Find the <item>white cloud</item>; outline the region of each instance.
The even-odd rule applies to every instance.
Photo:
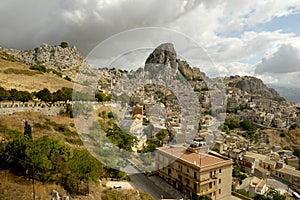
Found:
[[[279,48],[277,52],[276,52],[272,55],[268,57],[263,58],[261,62],[256,65],[256,69],[255,72],[256,74],[269,73],[287,73],[300,71],[300,49],[297,48],[289,44],[284,44]]]
[[[290,44],[284,44],[279,47],[277,51],[272,54],[265,56],[255,67],[255,73],[254,75],[262,79],[265,83],[274,85],[287,87],[294,88],[299,88],[300,82],[299,78],[300,76],[300,48],[294,46]]]

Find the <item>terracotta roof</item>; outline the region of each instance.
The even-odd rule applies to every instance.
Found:
[[[262,179],[259,183],[258,186],[259,188],[263,188],[265,186],[266,182],[267,181]]]
[[[176,157],[175,158],[189,163],[195,166],[195,167],[206,168],[215,168],[233,164],[234,163],[230,160],[219,157],[206,153],[200,153],[192,152],[188,150],[185,147],[181,146],[178,146],[174,147],[163,147],[159,148],[160,151],[165,153],[172,157]]]

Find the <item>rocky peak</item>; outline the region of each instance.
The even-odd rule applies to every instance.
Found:
[[[179,70],[183,76],[187,78],[187,80],[193,80],[197,79],[198,80],[203,79],[203,76],[198,68],[194,67],[195,68],[191,68],[187,62],[179,59],[178,60],[177,55],[174,46],[172,43],[164,43],[160,45],[148,56],[145,63],[146,67],[147,68],[151,68],[151,66],[156,65],[162,65],[169,66],[174,69]]]
[[[273,98],[280,97],[280,96],[277,92],[277,91],[272,88],[268,88],[263,82],[263,81],[257,78],[248,76],[241,76],[243,77],[237,76],[232,76],[230,77],[225,79],[225,84],[229,87],[237,88],[244,92],[246,92],[249,94],[253,95],[257,95],[268,98]]]
[[[164,64],[164,65],[171,62],[176,62],[176,57],[177,59],[176,52],[172,43],[164,43],[160,45],[149,55],[149,56],[147,59],[145,64]]]

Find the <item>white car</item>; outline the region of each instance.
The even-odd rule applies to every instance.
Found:
[[[122,189],[124,187],[121,185],[114,185],[113,188],[116,189]]]

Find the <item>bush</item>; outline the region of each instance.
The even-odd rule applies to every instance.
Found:
[[[98,102],[111,101],[112,96],[111,95],[107,95],[101,92],[97,92],[95,95],[95,98]]]
[[[247,191],[243,189],[238,189],[234,191],[244,196],[249,197],[250,196],[248,191]]]
[[[290,125],[289,130],[293,130],[297,128],[298,125],[294,123]]]
[[[59,46],[63,48],[67,48],[69,46],[67,42],[61,42],[61,44]]]
[[[14,56],[7,53],[3,51],[1,52],[0,53],[0,57],[5,60],[13,62],[17,61],[16,60]]]
[[[114,116],[113,112],[109,112],[108,114],[108,118],[111,118],[109,119],[114,118]]]
[[[68,81],[72,81],[72,79],[68,76],[64,77],[64,79]]]
[[[47,102],[51,102],[53,97],[50,91],[46,88],[42,89],[44,90],[39,91],[36,95],[36,97],[40,99],[42,101]]]
[[[239,128],[240,126],[240,121],[237,117],[234,117],[230,118],[226,118],[224,123],[224,127],[225,125],[231,130],[232,130],[236,128]]]
[[[32,94],[26,91],[19,91],[15,89],[12,89],[8,91],[9,97],[8,95],[7,100],[15,101],[28,102],[30,100],[32,100]]]
[[[244,130],[248,131],[252,131],[256,130],[256,126],[250,121],[248,120],[244,120],[240,122],[240,125]]]
[[[52,73],[60,77],[62,77],[62,73],[58,71],[54,70],[53,69]]]
[[[34,70],[42,72],[48,72],[50,71],[46,68],[47,67],[43,65],[38,63],[39,64],[36,64],[30,67],[31,70]]]
[[[139,193],[140,195],[141,200],[154,200],[156,199],[149,194],[144,192],[141,192]]]
[[[281,138],[285,137],[285,132],[281,132],[280,135],[280,137],[283,137]]]

